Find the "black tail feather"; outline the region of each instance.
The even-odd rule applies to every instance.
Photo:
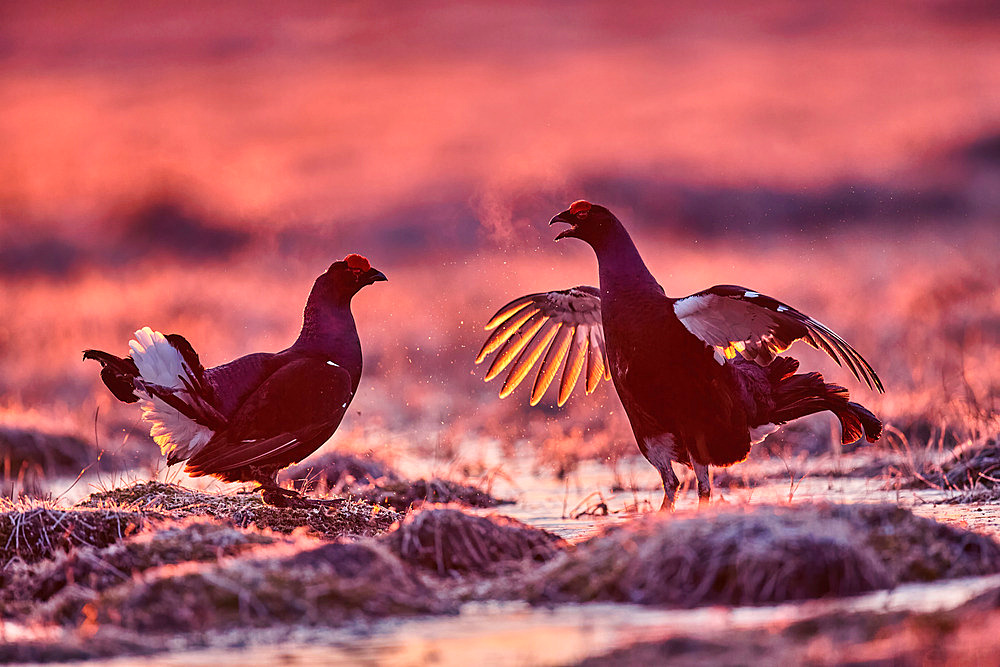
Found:
[[[856,416],[860,422],[863,430],[865,439],[869,442],[876,442],[881,436],[883,427],[882,423],[875,415],[862,405],[854,402],[849,402],[848,407]]]
[[[771,416],[772,423],[779,424],[810,414],[827,410],[833,412],[842,425],[842,443],[847,444],[863,438],[870,442],[875,442],[881,435],[882,425],[879,419],[867,409],[857,403],[849,402],[849,391],[842,386],[825,383],[821,374],[813,373],[785,376],[775,385],[774,392],[775,408]]]
[[[89,349],[83,352],[83,360],[97,360],[102,366],[101,376],[102,380],[115,397],[126,403],[134,403],[140,399],[134,392],[134,379],[140,375],[138,369],[131,358],[120,358],[114,355],[98,350]]]
[[[767,367],[768,374],[773,386],[777,386],[782,381],[792,376],[799,369],[799,362],[794,358],[787,356],[778,356]]]

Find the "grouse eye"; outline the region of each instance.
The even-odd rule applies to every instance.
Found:
[[[579,200],[572,203],[569,209],[569,212],[581,220],[585,219],[588,215],[592,206],[590,203],[584,200]]]

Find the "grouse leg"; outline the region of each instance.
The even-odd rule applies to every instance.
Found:
[[[677,489],[679,485],[679,480],[674,472],[671,461],[666,461],[664,465],[657,467],[661,476],[664,492],[664,497],[660,509],[661,512],[666,511],[673,511]]]
[[[660,470],[664,491],[664,497],[660,509],[661,512],[668,511],[673,511],[677,489],[679,485],[679,481],[670,464],[666,468]]]
[[[664,497],[659,511],[673,511],[675,499],[679,485],[679,481],[673,469],[673,461],[676,456],[676,442],[672,435],[664,434],[658,437],[648,438],[642,438],[637,435],[637,440],[640,444],[640,449],[646,458],[657,470],[660,474],[664,491]]]
[[[694,463],[693,467],[697,480],[697,489],[699,500],[699,506],[705,506],[709,504],[712,492],[711,483],[711,477],[708,465]]]
[[[277,481],[277,470],[268,472],[259,470],[256,480],[260,486],[254,491],[260,491],[263,502],[268,505],[285,508],[304,507],[306,499],[297,491],[280,487]]]

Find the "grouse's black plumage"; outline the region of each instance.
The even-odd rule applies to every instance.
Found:
[[[192,346],[180,334],[163,335],[146,327],[135,332],[129,357],[122,358],[97,350],[86,350],[83,357],[102,363],[101,378],[117,399],[127,403],[143,401],[143,417],[151,423],[151,433],[170,465],[187,460],[185,471],[193,476],[210,475],[226,481],[254,481],[261,485],[266,501],[282,505],[291,501],[289,492],[279,489],[275,477],[279,470],[305,458],[325,442],[337,429],[358,387],[362,371],[362,351],[350,305],[352,298],[362,287],[387,278],[360,255],[348,255],[317,278],[307,300],[301,332],[295,342],[282,352],[249,354],[223,365],[204,370]]]
[[[784,303],[743,287],[720,285],[680,299],[668,298],[646,267],[623,224],[606,208],[580,200],[551,220],[572,225],[555,238],[579,237],[593,247],[599,263],[600,290],[588,286],[523,296],[502,307],[486,326],[494,330],[482,348],[476,363],[497,352],[485,379],[489,381],[511,365],[500,397],[510,394],[540,360],[530,400],[537,403],[563,366],[558,403],[564,404],[585,367],[589,394],[603,377],[613,380],[641,451],[661,474],[665,493],[662,509],[672,508],[678,482],[672,467],[673,460],[694,467],[700,499],[707,502],[711,492],[708,465],[727,465],[744,460],[752,444],[788,420],[830,409],[841,421],[843,441],[876,440],[881,434],[881,422],[863,406],[850,402],[847,389],[824,381],[819,373],[795,374],[799,364],[794,358],[776,356],[798,339],[822,350],[874,390],[883,391],[882,383],[869,363],[831,329]]]

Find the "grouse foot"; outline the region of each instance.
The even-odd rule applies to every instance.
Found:
[[[346,499],[341,498],[325,499],[310,499],[296,491],[275,486],[269,486],[261,485],[258,489],[265,504],[282,508],[309,509],[320,507],[337,507],[344,503]]]

